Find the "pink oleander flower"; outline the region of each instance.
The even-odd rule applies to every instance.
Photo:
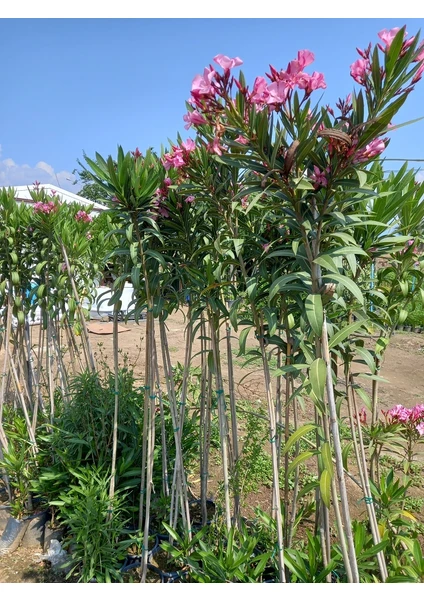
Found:
[[[140,152],[138,147],[134,150],[136,151],[132,151],[131,153],[134,158],[137,159],[141,157],[142,157],[142,153]]]
[[[296,83],[300,89],[304,89],[307,94],[309,94],[319,88],[326,89],[327,86],[324,79],[324,74],[317,72],[313,72],[312,76],[305,73],[299,74],[298,78]]]
[[[419,62],[424,61],[424,42],[421,42],[421,43],[418,48],[420,51],[416,58],[415,58],[413,62]]]
[[[298,57],[290,62],[287,69],[287,73],[291,75],[296,75],[302,71],[307,66],[313,63],[315,59],[314,55],[311,51],[307,50],[299,50],[298,53]]]
[[[257,104],[263,104],[267,101],[269,94],[268,88],[266,80],[262,77],[256,77],[250,99],[251,102]]]
[[[37,179],[33,184],[36,189],[38,189],[40,185],[40,183]]]
[[[173,183],[171,178],[167,177],[164,180],[164,184],[167,186],[173,185],[171,184]]]
[[[415,74],[411,82],[413,84],[417,83],[422,77],[422,76],[424,72],[424,62],[423,62]]]
[[[403,406],[399,404],[394,407],[387,412],[387,415],[395,422],[406,423],[409,421],[412,414],[412,409],[408,409]]]
[[[366,425],[367,423],[367,415],[365,407],[362,407],[360,411],[359,412],[359,422],[362,424]],[[356,420],[356,416],[355,414],[355,418]]]
[[[320,169],[316,166],[314,166],[314,172],[311,176],[311,179],[315,182],[315,186],[316,188],[320,186],[325,187],[327,187],[328,183],[328,181],[326,175],[328,172],[328,167],[326,171],[322,171],[321,173]]]
[[[245,196],[241,198],[241,204],[242,208],[246,209],[247,208],[249,203],[248,202],[248,196]]]
[[[215,89],[212,82],[217,72],[212,68],[205,68],[203,75],[196,75],[192,83],[192,87],[191,91],[193,98],[197,99],[208,98],[215,96]]]
[[[191,139],[190,138],[181,144],[182,148],[188,152],[191,152],[195,150],[196,146],[195,142]]]
[[[401,28],[397,27],[390,30],[384,29],[378,33],[378,37],[384,42],[385,46],[385,50],[389,49],[396,35],[400,30],[400,29]],[[405,32],[405,37],[407,34],[407,32]]]
[[[207,147],[208,151],[213,154],[217,154],[219,156],[223,155],[222,154],[222,150],[225,149],[221,146],[219,138],[214,138],[213,142],[209,143]]]
[[[357,59],[350,67],[350,74],[357,83],[362,84],[366,81],[366,75],[371,72],[371,67],[368,59]]]
[[[222,54],[218,54],[213,58],[214,62],[218,64],[220,67],[224,69],[224,71],[228,71],[233,68],[241,65],[243,62],[239,57],[231,58]]]
[[[379,138],[376,138],[366,145],[366,147],[362,149],[357,152],[354,158],[354,162],[364,162],[382,153],[385,149],[385,141]]]
[[[237,142],[241,144],[245,145],[249,144],[249,140],[243,136],[241,135],[239,135],[235,140],[235,142]]]
[[[80,210],[76,213],[75,218],[78,222],[79,221],[87,222],[88,223],[92,221],[93,219],[86,211]]]
[[[67,270],[66,263],[62,263],[61,267],[61,271],[64,272]]]
[[[185,129],[189,129],[192,125],[197,125],[206,124],[207,120],[196,110],[189,112],[183,116],[183,120],[186,122]]]
[[[424,435],[424,422],[420,423],[421,424],[416,425],[416,429],[421,437],[422,436]]]
[[[176,169],[180,167],[185,166],[186,163],[183,156],[183,150],[177,147],[173,147],[172,152],[164,154],[163,159],[162,157],[162,162],[167,172],[171,168],[176,168]]]
[[[193,195],[189,195],[186,199],[185,197],[185,202],[190,204],[194,202],[195,201],[195,197]]]
[[[278,105],[282,104],[287,100],[289,89],[285,82],[279,81],[273,83],[269,85],[267,89],[268,89],[269,95],[265,103],[269,105],[273,108]]]
[[[53,201],[50,201],[46,203],[40,202],[35,203],[33,209],[34,207],[34,212],[39,213],[49,214],[55,211],[57,207]]]
[[[418,404],[412,408],[411,416],[411,420],[414,421],[424,419],[424,404]]]
[[[87,232],[86,237],[88,240],[91,240],[93,237],[91,233],[92,232]]]
[[[268,252],[270,247],[270,243],[264,243],[266,244],[261,244],[262,247],[264,252],[266,253]]]

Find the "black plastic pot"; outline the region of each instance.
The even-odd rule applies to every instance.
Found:
[[[404,331],[409,332],[411,332],[412,327],[410,326],[405,326],[404,329]]]
[[[0,539],[0,556],[14,552],[19,546],[24,536],[29,524],[28,519],[16,519],[12,517],[9,517],[6,526]]]
[[[1,505],[0,508],[0,534],[2,533],[5,528],[7,524],[7,522],[11,515],[11,507],[7,505]]]
[[[208,513],[212,513],[214,516],[216,509],[216,504],[211,500],[206,500],[207,510]],[[202,526],[201,517],[199,521],[195,518],[192,518],[191,524],[192,528],[196,529],[200,529]],[[189,502],[189,507],[199,507],[201,512],[201,500],[194,500]],[[206,524],[209,525],[212,523],[213,515],[212,518],[207,520]]]
[[[44,543],[45,529],[45,525],[47,521],[49,512],[46,510],[27,517],[28,523],[29,521],[28,527],[22,540],[22,546],[26,548],[30,548],[43,547]]]

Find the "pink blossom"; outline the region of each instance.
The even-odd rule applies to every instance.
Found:
[[[326,176],[326,172],[328,172],[328,168],[327,171],[323,171],[321,172],[319,168],[316,166],[314,166],[314,172],[311,176],[311,180],[315,181],[315,186],[316,188],[320,186],[325,187],[327,187],[328,183],[327,177]]]
[[[413,62],[419,62],[424,61],[424,42],[422,42],[418,48],[420,51],[416,58],[415,58]]]
[[[394,422],[407,423],[412,415],[412,409],[408,409],[400,404],[389,410],[387,414],[391,417]]]
[[[371,72],[370,62],[366,59],[357,59],[350,67],[350,73],[353,78],[357,83],[361,84],[365,83],[366,75]]]
[[[213,154],[217,154],[219,156],[223,155],[222,154],[223,147],[221,146],[219,138],[215,137],[212,143],[209,143],[207,147],[208,151]]]
[[[291,61],[288,66],[287,73],[291,75],[296,75],[302,71],[307,66],[313,63],[315,59],[314,54],[308,50],[302,50],[298,51],[298,55],[297,59]]]
[[[190,138],[181,144],[182,148],[188,152],[191,152],[195,150],[196,146],[195,142],[191,139]]]
[[[39,186],[40,186],[40,182],[36,180],[33,184],[36,189],[38,190]]]
[[[191,125],[197,125],[206,124],[207,120],[196,110],[189,112],[183,116],[183,120],[186,122],[185,129],[189,129]]]
[[[243,136],[241,135],[239,135],[235,140],[235,142],[237,142],[241,144],[245,145],[249,144],[249,140]]]
[[[167,209],[165,207],[159,206],[157,209],[159,214],[163,217],[165,218],[169,217],[169,213]]]
[[[412,408],[411,416],[411,420],[416,421],[422,419],[424,419],[424,404],[418,404]]]
[[[356,154],[354,162],[364,162],[380,154],[385,150],[385,141],[379,138],[376,138],[366,145],[364,149],[359,150]]]
[[[266,103],[272,107],[282,104],[287,100],[289,89],[285,82],[279,81],[271,84],[267,87],[269,94]]]
[[[422,436],[424,435],[424,422],[420,423],[421,424],[416,425],[416,429],[421,437]]]
[[[191,91],[192,95],[195,99],[210,98],[215,95],[215,90],[212,84],[212,81],[216,75],[216,71],[212,68],[205,68],[203,75],[196,75],[192,83],[192,89]]]
[[[241,65],[243,62],[239,57],[231,58],[222,54],[218,54],[213,59],[220,67],[224,69],[224,71],[228,71],[233,68]]]
[[[50,201],[46,203],[40,202],[35,203],[33,209],[34,207],[34,212],[39,213],[49,214],[55,211],[57,208],[56,204],[52,201]]]
[[[86,237],[88,240],[91,240],[93,236],[92,235],[90,232],[87,232]]]
[[[194,202],[195,201],[195,197],[193,195],[189,195],[185,200],[185,202],[190,204]]]
[[[167,186],[173,185],[171,184],[173,183],[171,178],[168,177],[164,179],[164,184]]]
[[[138,147],[136,147],[135,151],[132,151],[131,153],[135,160],[143,156],[141,152],[140,152]]]
[[[421,78],[423,73],[424,73],[424,62],[422,62],[422,63],[415,74],[411,82],[413,84],[417,83]]]
[[[264,243],[266,244],[261,244],[262,247],[264,252],[266,253],[268,252],[270,247],[270,243]]]
[[[296,82],[299,88],[305,90],[308,95],[313,91],[319,88],[326,89],[326,84],[324,78],[324,74],[318,72],[314,72],[310,75],[301,72],[297,78]]]
[[[76,213],[75,218],[78,221],[88,222],[87,223],[92,221],[92,217],[86,212],[82,210],[80,210]]]
[[[61,267],[61,271],[64,272],[67,270],[66,263],[62,263]]]
[[[257,104],[262,104],[266,102],[268,98],[269,94],[268,88],[266,80],[262,77],[256,77],[254,84],[252,93],[250,97],[250,102]]]
[[[247,208],[249,203],[248,202],[248,196],[245,196],[241,198],[241,204],[242,208]]]
[[[167,171],[171,168],[178,168],[186,165],[183,155],[183,150],[180,148],[173,148],[173,152],[164,154],[163,159],[162,157],[162,162],[164,166]]]
[[[397,27],[390,30],[384,29],[378,33],[378,37],[385,43],[385,48],[387,51],[390,47],[396,35],[400,30],[400,29],[401,28]],[[406,31],[404,35],[407,35]]]

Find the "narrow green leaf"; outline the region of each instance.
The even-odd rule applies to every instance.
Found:
[[[324,469],[321,475],[320,480],[320,487],[321,497],[326,507],[330,509],[331,489],[331,476],[327,469]]]
[[[304,462],[315,455],[315,453],[311,451],[305,451],[297,456],[290,464],[287,472],[289,476],[302,462]]]
[[[336,346],[347,338],[351,335],[356,331],[361,328],[366,321],[364,320],[356,321],[340,330],[330,338],[329,343],[329,347],[330,349]]]
[[[326,382],[327,370],[325,361],[321,358],[316,358],[310,366],[309,371],[309,379],[311,383],[313,391],[318,400],[322,400],[324,396],[324,391]]]
[[[323,317],[323,311],[321,295],[319,294],[311,294],[307,296],[305,303],[305,307],[306,315],[311,326],[314,332],[317,336],[321,337],[322,333]]]
[[[297,429],[289,438],[286,443],[281,454],[285,455],[295,443],[299,441],[302,437],[308,434],[309,432],[314,430],[317,426],[314,424],[306,424]]]

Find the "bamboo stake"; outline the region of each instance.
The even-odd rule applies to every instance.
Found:
[[[219,344],[217,340],[217,333],[214,326],[212,315],[210,308],[208,306],[209,320],[211,331],[212,348],[215,366],[216,395],[217,397],[219,425],[220,432],[221,448],[223,467],[224,489],[225,509],[225,513],[227,529],[229,531],[231,527],[231,514],[229,488],[228,455],[228,437],[225,418],[225,396],[222,377],[220,361]]]
[[[115,492],[116,470],[117,454],[118,432],[119,399],[119,368],[118,345],[118,312],[120,309],[120,300],[114,307],[113,322],[113,346],[114,368],[114,406],[113,429],[112,454],[111,469],[111,475],[109,493],[109,497],[110,503],[109,510],[112,511],[112,504]],[[109,512],[109,518],[112,519],[112,512]]]
[[[232,433],[233,467],[232,467],[234,483],[234,508],[233,517],[234,523],[238,526],[240,526],[240,494],[238,472],[237,468],[239,459],[238,434],[236,403],[234,380],[234,372],[232,352],[231,341],[231,328],[226,320],[227,363],[228,367],[229,395],[230,399],[231,429]]]
[[[87,349],[88,358],[90,367],[93,372],[96,372],[96,368],[95,359],[92,351],[91,344],[87,327],[79,296],[74,279],[72,274],[70,265],[67,253],[64,245],[62,241],[61,246],[62,252],[68,273],[77,306],[77,310],[79,315],[84,334],[83,339],[83,344],[85,344]]]
[[[324,312],[323,326],[322,333],[322,351],[327,369],[326,383],[327,391],[327,398],[330,415],[330,419],[336,462],[336,470],[339,487],[344,525],[348,548],[350,566],[352,573],[352,583],[359,583],[359,575],[353,539],[349,506],[344,475],[342,455],[338,425],[332,378],[331,360],[329,352],[327,327],[325,310]]]

